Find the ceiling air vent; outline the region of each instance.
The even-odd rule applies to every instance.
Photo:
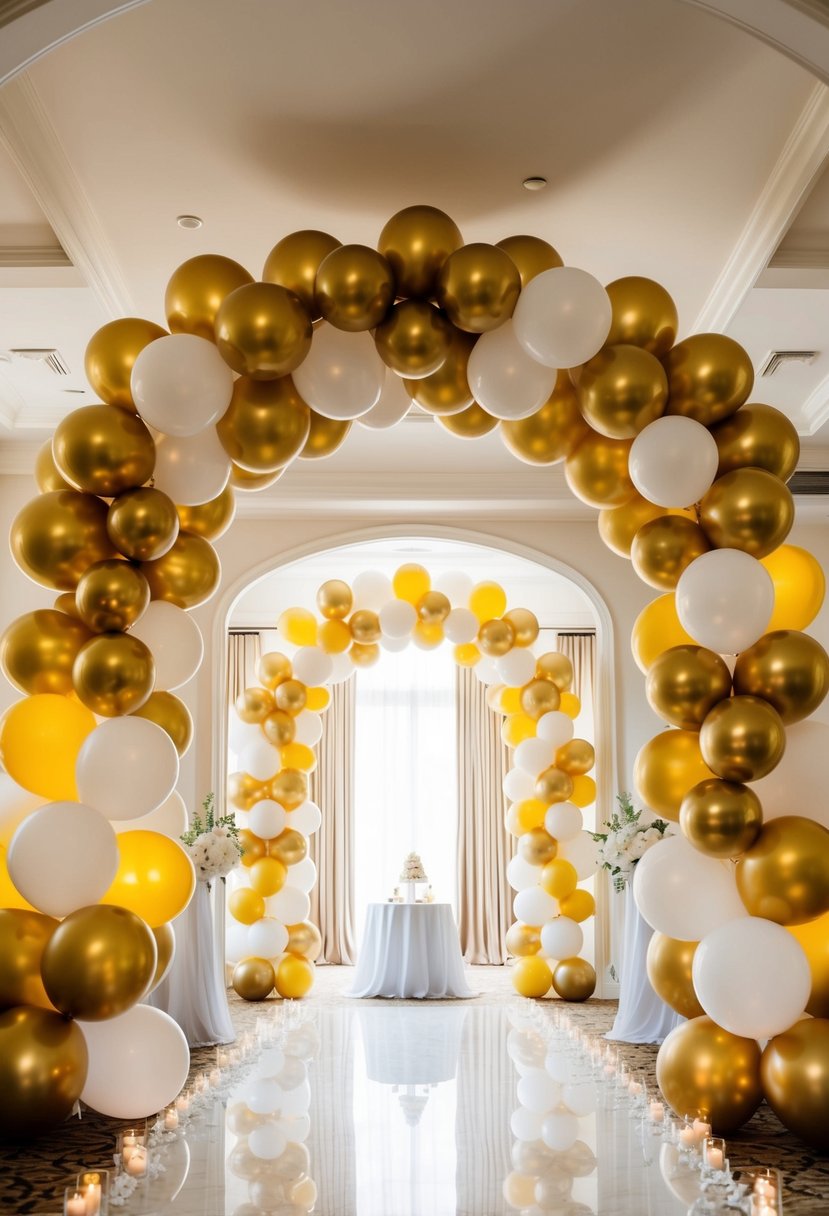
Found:
[[[44,364],[54,374],[63,376],[69,374],[69,368],[60,352],[55,348],[12,348],[9,353],[16,358]]]
[[[790,363],[796,363],[811,364],[820,352],[812,350],[782,350],[770,352],[760,369],[759,376],[764,377],[769,377],[773,375],[784,365]]]
[[[829,496],[829,471],[823,470],[804,470],[795,472],[787,484],[793,495],[802,496]]]

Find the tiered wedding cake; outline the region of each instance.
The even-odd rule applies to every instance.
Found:
[[[406,858],[400,876],[400,882],[426,882],[428,881],[420,856],[415,852],[410,852]]]

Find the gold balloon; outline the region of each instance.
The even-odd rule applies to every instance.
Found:
[[[168,922],[160,925],[151,930],[156,943],[157,959],[155,972],[147,993],[154,991],[166,977],[171,967],[175,955],[176,945],[175,933],[172,924]]]
[[[401,301],[394,306],[387,317],[378,325],[374,336],[377,350],[384,363],[400,376],[415,380],[431,376],[439,370],[448,356],[453,340],[453,327],[435,307],[427,301],[413,299]],[[454,366],[451,372],[456,373],[458,367]]]
[[[508,953],[517,957],[524,957],[536,955],[541,948],[540,933],[540,928],[536,926],[529,926],[516,921],[507,931],[505,942]]]
[[[534,613],[527,609],[517,608],[504,613],[504,619],[512,625],[515,635],[514,646],[523,648],[532,645],[538,636],[539,630],[538,620]]]
[[[305,684],[292,678],[281,681],[276,687],[274,697],[276,707],[294,716],[298,715],[305,707],[307,699],[307,690]]]
[[[216,318],[215,327],[216,345],[224,361],[235,371],[254,380],[269,380],[286,376],[302,362],[310,348],[312,333],[311,318],[299,299],[286,289],[272,283],[250,283],[234,290],[221,302]]]
[[[307,854],[308,845],[306,837],[300,831],[287,827],[276,838],[269,841],[268,846],[268,856],[279,860],[285,867],[294,865],[303,860]]]
[[[60,474],[76,489],[105,497],[112,497],[131,487],[140,486],[152,476],[155,465],[156,449],[151,433],[139,417],[108,405],[90,405],[77,409],[62,419],[53,435],[53,458]]]
[[[522,289],[537,275],[547,270],[563,266],[563,260],[555,249],[547,242],[538,237],[527,235],[515,235],[503,239],[496,243],[496,247],[506,252],[518,270]]]
[[[109,507],[106,524],[107,532],[112,543],[121,555],[136,561],[144,561],[157,559],[167,553],[175,542],[179,532],[179,517],[176,506],[166,494],[154,488],[141,487],[124,491],[113,500]],[[190,511],[199,508],[181,508]]]
[[[200,537],[182,531],[169,551],[160,558],[141,564],[141,569],[149,583],[153,599],[160,599],[185,609],[196,607],[209,600],[218,587],[221,575],[221,569],[218,556],[210,542]]]
[[[57,920],[37,912],[20,909],[2,908],[0,912],[0,1010],[22,1005],[30,1005],[46,1009],[54,1008],[43,986],[40,967],[43,952],[52,934],[59,924]]]
[[[219,438],[225,450],[235,464],[253,473],[267,472],[286,464],[302,451],[308,438],[311,424],[311,411],[297,392],[289,376],[264,382],[242,377],[235,382],[230,406],[216,426]]]
[[[769,1105],[784,1125],[802,1139],[822,1152],[829,1150],[829,1123],[825,1115],[829,1107],[829,1021],[825,1018],[802,1019],[769,1042],[763,1053],[760,1069],[763,1090]]]
[[[65,695],[72,692],[72,666],[79,650],[92,636],[86,625],[62,612],[49,609],[43,609],[24,614],[9,625],[0,638],[0,666],[12,684],[27,693],[53,693]]]
[[[751,1118],[762,1100],[760,1076],[760,1049],[755,1040],[734,1035],[718,1026],[707,1015],[693,1019],[675,1028],[659,1049],[656,1068],[658,1085],[676,1115],[700,1117],[710,1122],[716,1135],[727,1135],[735,1131]]]
[[[71,616],[74,620],[81,621],[77,609],[74,592],[69,591],[57,596],[54,602],[54,609],[62,614]]]
[[[322,616],[330,620],[344,620],[351,611],[353,603],[353,594],[351,588],[345,581],[337,579],[331,579],[322,584],[317,592],[316,599],[318,608]]]
[[[261,858],[267,856],[267,843],[248,829],[241,829],[239,833],[239,841],[242,847],[241,864],[246,867],[250,867]]]
[[[499,420],[488,414],[476,401],[470,406],[450,415],[437,415],[437,422],[452,434],[459,438],[470,439],[480,438],[493,430],[499,425]]]
[[[517,853],[529,864],[543,866],[555,858],[558,850],[557,841],[542,827],[537,827],[519,836]]]
[[[58,590],[74,590],[81,576],[91,563],[115,556],[106,531],[107,506],[98,497],[69,490],[42,494],[25,505],[11,524],[10,542],[13,558],[20,569],[37,583]]]
[[[756,842],[737,862],[736,877],[739,894],[749,913],[785,925],[798,925],[814,919],[829,911],[829,831],[816,821],[799,816],[785,816],[770,821],[764,825]]]
[[[357,642],[363,644],[369,644],[379,641],[381,634],[381,628],[377,613],[368,609],[360,609],[352,614],[348,622],[353,639]]]
[[[538,657],[536,664],[536,675],[540,678],[544,678],[551,681],[557,686],[560,692],[565,693],[571,686],[574,675],[572,663],[566,655],[556,651],[550,651]]]
[[[239,962],[234,969],[232,979],[232,985],[236,993],[243,999],[249,1001],[258,1001],[266,999],[272,991],[275,985],[275,975],[273,965],[267,960],[256,957],[249,957]]]
[[[369,667],[374,665],[379,661],[380,655],[380,651],[379,646],[375,643],[358,643],[354,642],[348,653],[351,661],[355,666],[362,667]]]
[[[683,629],[677,614],[674,594],[666,594],[658,597],[645,606],[636,618],[631,635],[631,650],[638,667],[645,674],[658,656],[668,649],[681,645],[696,645],[693,638]]]
[[[675,303],[663,286],[647,277],[628,276],[611,282],[606,289],[612,305],[611,329],[606,340],[606,345],[628,344],[641,348],[660,359],[667,354],[675,343],[678,327],[678,315]]]
[[[588,505],[601,508],[620,505],[632,497],[635,491],[628,472],[628,457],[633,440],[612,440],[590,429],[585,437],[580,440],[565,461],[565,478],[572,492],[582,501]]]
[[[673,646],[656,657],[647,672],[646,685],[646,696],[655,713],[673,725],[686,730],[698,730],[713,707],[730,695],[732,682],[731,675],[721,656],[710,650],[694,645]]]
[[[270,487],[286,472],[287,465],[266,473],[251,473],[231,461],[231,471],[228,485],[234,489],[246,492],[255,492]]]
[[[545,404],[532,415],[516,421],[501,421],[500,436],[509,451],[524,462],[533,465],[552,465],[567,458],[578,444],[590,432],[581,412],[575,391],[565,371],[559,371],[554,391]]]
[[[283,654],[279,652],[268,652],[259,659],[258,674],[263,685],[267,688],[273,689],[279,683],[292,676],[292,666],[290,660]]]
[[[418,601],[416,607],[420,620],[428,624],[440,623],[445,620],[451,610],[451,604],[447,596],[438,591],[429,590]]]
[[[337,420],[327,418],[311,409],[310,414],[310,425],[307,437],[298,457],[305,460],[326,458],[338,450],[344,442],[352,426],[352,420]]]
[[[572,776],[554,766],[550,766],[539,775],[535,784],[535,798],[545,805],[568,800],[573,792],[574,785]]]
[[[302,956],[312,963],[318,958],[322,950],[322,938],[319,930],[316,925],[306,921],[287,926],[289,938],[285,950],[287,953]]]
[[[699,735],[695,732],[677,729],[672,729],[661,732],[645,743],[638,753],[634,765],[634,785],[641,800],[657,814],[673,821],[678,821],[682,799],[689,790],[700,782],[715,776],[704,760],[700,748]]]
[[[265,736],[275,747],[284,747],[294,740],[296,729],[295,720],[293,716],[281,709],[274,709],[262,722],[262,729]]]
[[[497,657],[508,653],[515,641],[515,630],[509,621],[497,618],[481,623],[477,639],[477,644],[482,652],[491,657]]]
[[[327,255],[318,268],[314,288],[316,312],[337,329],[349,332],[358,332],[374,329],[385,317],[394,300],[394,284],[391,268],[383,256],[369,247],[359,244],[339,245]]]
[[[559,961],[552,974],[552,986],[559,997],[570,1002],[583,1002],[593,995],[596,985],[596,972],[592,965],[584,959],[574,957]]]
[[[150,697],[155,681],[155,664],[149,648],[137,638],[121,633],[104,633],[92,638],[79,651],[73,666],[73,686],[78,699],[96,714],[107,718],[127,714],[140,707]]]
[[[52,1127],[58,1127],[70,1114],[81,1093],[87,1077],[88,1059],[86,1041],[79,1027],[57,1013],[29,1006],[19,1006],[0,1013],[0,1091],[4,1095],[0,1107],[0,1134],[17,1138],[41,1133]]]
[[[165,293],[165,311],[170,332],[194,334],[211,342],[215,341],[215,321],[221,305],[227,296],[238,288],[253,283],[253,276],[236,261],[221,255],[205,254],[188,259],[175,270],[167,285]]]
[[[575,738],[558,748],[555,757],[555,766],[571,776],[578,776],[586,774],[595,766],[595,751],[593,745],[586,740]]]
[[[421,378],[404,379],[404,384],[412,399],[426,411],[438,417],[455,416],[476,408],[473,404],[473,396],[468,384],[467,373],[469,355],[476,341],[476,337],[450,326],[449,343],[443,360],[438,368],[430,374]]]
[[[523,711],[531,718],[536,721],[547,713],[555,711],[559,708],[561,696],[558,687],[551,681],[545,678],[534,678],[521,689],[520,700]]]
[[[796,469],[800,454],[800,441],[795,427],[786,415],[771,406],[760,404],[748,404],[711,429],[719,452],[718,478],[741,467],[763,468],[784,482],[789,480]]]
[[[740,549],[758,558],[767,556],[785,540],[794,522],[794,503],[790,491],[779,478],[762,469],[747,468],[735,470],[720,477],[705,494],[700,504],[700,524],[715,547]]]
[[[715,333],[695,334],[678,344],[665,356],[665,368],[668,376],[669,390],[668,414],[689,416],[708,427],[734,414],[747,400],[754,384],[754,371],[749,356],[739,344],[727,336]]]
[[[671,938],[659,932],[654,932],[647,949],[646,964],[648,978],[656,994],[677,1013],[688,1019],[704,1016],[704,1011],[696,995],[692,976],[693,960],[699,943],[694,941],[682,941]]]
[[[786,741],[785,728],[779,714],[769,703],[757,697],[740,695],[723,700],[708,713],[700,729],[700,748],[705,761],[715,774],[729,781],[743,782],[757,780],[771,771],[782,757]]]
[[[627,502],[614,508],[606,508],[600,511],[598,521],[599,533],[603,541],[609,548],[622,557],[629,558],[634,538],[639,530],[645,525],[668,514],[682,516],[695,521],[695,514],[691,509],[673,510],[668,511],[651,503],[636,492]]]
[[[295,809],[303,803],[308,797],[308,783],[306,774],[298,770],[284,769],[271,779],[267,787],[271,798],[279,803],[288,811]]]
[[[317,272],[322,262],[329,253],[340,247],[340,242],[329,234],[315,230],[300,230],[285,237],[276,244],[266,259],[262,274],[263,281],[280,285],[298,297],[314,321],[320,316],[315,299],[315,281]]]
[[[636,345],[606,345],[581,367],[577,390],[580,408],[588,424],[601,434],[614,439],[632,439],[645,427],[663,414],[667,400],[668,385],[664,369],[656,357]]]
[[[97,330],[88,343],[85,354],[85,374],[94,392],[110,405],[119,407],[131,413],[136,412],[131,390],[131,374],[136,359],[143,349],[156,339],[167,336],[167,331],[154,323],[140,318],[121,318],[108,323]]]
[[[396,295],[403,297],[428,297],[435,294],[439,272],[448,256],[462,245],[462,236],[456,224],[443,212],[431,206],[418,205],[408,207],[396,213],[385,225],[378,240],[378,251],[389,261],[395,280]]]
[[[247,773],[237,772],[228,775],[227,786],[227,796],[230,803],[239,809],[245,811],[250,810],[254,803],[267,796],[263,790],[262,783]]]
[[[124,631],[139,620],[150,603],[150,589],[146,579],[138,568],[125,561],[110,559],[91,565],[80,579],[76,591],[76,603],[81,620],[90,629],[96,632]]]
[[[189,748],[194,734],[194,724],[189,709],[180,698],[168,691],[157,690],[153,692],[140,708],[132,712],[133,716],[140,717],[155,723],[167,733],[176,747],[179,757],[183,756]]]
[[[829,688],[829,655],[817,640],[806,634],[792,630],[778,630],[767,634],[739,655],[734,672],[735,692],[760,697],[771,704],[786,724],[794,723],[811,715],[823,701]]]
[[[104,905],[95,905],[74,911],[55,929],[44,950],[41,967],[44,986],[51,1001],[61,1013],[87,1021],[101,1021],[123,1014],[146,994],[156,972],[157,948],[153,934],[145,922],[127,908]]]
[[[645,582],[661,590],[674,588],[683,572],[691,562],[710,549],[707,537],[698,524],[683,516],[664,514],[642,525],[635,535],[631,547],[631,560],[637,575]]]
[[[715,779],[708,779],[694,787],[684,796],[680,809],[680,825],[685,836],[699,851],[709,856],[722,859],[734,858],[742,854],[756,842],[763,824],[762,806],[757,796],[747,785]]]
[[[45,493],[73,488],[60,474],[54,462],[52,450],[52,442],[50,437],[40,448],[36,457],[34,473],[37,486],[41,493]]]
[[[438,278],[436,295],[438,302],[453,324],[464,331],[478,334],[490,331],[498,327],[511,317],[521,289],[521,280],[517,269],[508,254],[496,246],[480,243],[472,243],[461,247],[451,254],[442,265]]]
[[[275,972],[275,984],[278,994],[285,999],[300,999],[305,996],[313,985],[314,975],[314,966],[305,958],[301,958],[287,953],[280,960]]]
[[[811,972],[811,994],[805,1011],[815,1018],[829,1018],[829,912],[814,920],[801,925],[787,926],[788,930],[799,943],[805,952]]]
[[[250,687],[238,695],[235,701],[236,712],[241,720],[248,724],[264,723],[265,719],[275,710],[275,701],[272,691],[266,688]]]
[[[200,536],[210,541],[218,539],[228,530],[235,516],[235,500],[232,487],[228,484],[219,495],[205,503],[193,506],[176,505],[176,509],[181,529],[191,534]]]

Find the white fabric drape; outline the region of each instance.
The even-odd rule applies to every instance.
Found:
[[[620,978],[620,996],[618,1009],[614,1024],[606,1037],[612,1040],[638,1044],[657,1044],[662,1042],[670,1031],[685,1020],[659,998],[649,982],[646,969],[646,957],[653,930],[640,915],[633,896],[633,884],[629,882],[625,887],[624,896],[615,894],[614,899],[624,904],[624,929]]]
[[[232,710],[237,696],[247,687],[259,685],[257,670],[262,651],[259,630],[230,630],[228,634],[227,685],[227,707]]]

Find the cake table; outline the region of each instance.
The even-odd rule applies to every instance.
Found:
[[[389,902],[369,904],[364,935],[352,987],[348,994],[352,997],[390,997],[423,999],[470,998],[477,995],[468,987],[451,905],[444,903],[403,903]]]

